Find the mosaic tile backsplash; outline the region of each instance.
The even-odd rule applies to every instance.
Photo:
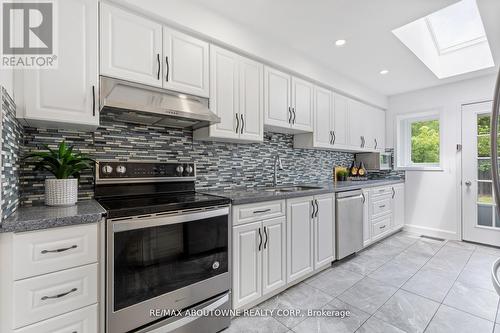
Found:
[[[22,127],[19,122],[15,117],[15,105],[12,99],[4,88],[0,87],[1,131],[1,157],[2,161],[1,166],[1,218],[4,219],[14,212],[18,206],[20,196],[19,175],[20,152],[22,132]]]
[[[39,149],[43,149],[43,144],[55,146],[64,139],[81,151],[90,155],[95,159],[176,161],[183,162],[195,162],[197,166],[197,188],[210,189],[219,189],[268,186],[272,185],[274,156],[279,153],[285,169],[279,172],[279,183],[308,182],[312,183],[332,181],[332,168],[337,165],[349,166],[355,156],[350,153],[315,150],[293,149],[293,135],[266,133],[264,142],[259,144],[233,144],[214,142],[193,141],[192,130],[186,130],[130,124],[118,121],[111,111],[101,113],[101,127],[94,132],[85,132],[32,128],[26,127],[24,131],[23,146],[23,154]],[[27,204],[35,204],[43,202],[45,173],[34,173],[30,166],[22,166],[21,171],[22,203]],[[93,172],[82,173],[79,192],[80,199],[92,198],[93,194]]]

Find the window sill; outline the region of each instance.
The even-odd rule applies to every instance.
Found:
[[[440,166],[434,166],[436,167],[428,166],[410,166],[406,167],[397,167],[396,170],[407,171],[440,171],[440,172],[444,171],[444,168]]]

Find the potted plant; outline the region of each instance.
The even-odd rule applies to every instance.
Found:
[[[35,166],[35,171],[44,170],[49,172],[55,176],[55,179],[49,177],[45,181],[45,204],[51,206],[65,206],[74,205],[78,199],[78,180],[82,171],[86,169],[91,169],[94,162],[91,158],[86,155],[73,151],[73,146],[68,146],[63,140],[56,150],[52,149],[47,145],[43,146],[49,151],[45,152],[39,152],[31,153],[23,158],[29,160],[28,163]]]

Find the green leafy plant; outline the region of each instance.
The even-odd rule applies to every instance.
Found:
[[[58,149],[52,149],[47,145],[43,145],[48,152],[37,152],[26,155],[24,158],[30,164],[35,166],[35,171],[44,170],[49,172],[54,175],[57,179],[79,178],[82,171],[87,169],[91,169],[94,162],[94,160],[84,154],[73,151],[73,146],[68,146],[64,141],[59,144]]]

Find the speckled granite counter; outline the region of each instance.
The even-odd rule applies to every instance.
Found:
[[[0,233],[7,232],[20,232],[38,230],[73,225],[92,223],[98,222],[106,212],[95,200],[84,200],[79,202],[75,206],[61,207],[38,206],[28,207],[21,207],[9,217],[0,224]]]
[[[236,189],[230,190],[208,191],[199,191],[209,194],[225,197],[231,199],[233,205],[244,204],[301,197],[315,195],[353,190],[371,187],[384,186],[401,183],[404,183],[404,179],[383,179],[379,180],[357,181],[349,181],[325,184],[299,184],[305,186],[319,187],[314,189],[291,192],[278,192],[266,191],[266,188]],[[279,185],[285,187],[289,185]],[[298,184],[294,184],[289,186],[294,186]]]

